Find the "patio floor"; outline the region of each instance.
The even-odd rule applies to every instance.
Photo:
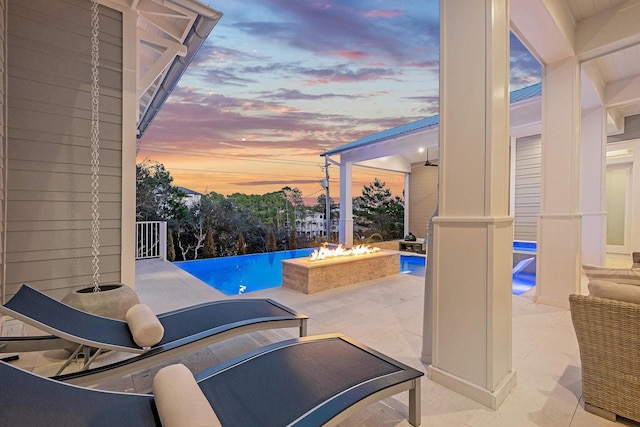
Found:
[[[517,385],[497,411],[491,410],[423,377],[422,382],[422,426],[509,426],[568,426],[575,427],[612,426],[617,424],[585,412],[581,398],[580,358],[569,311],[534,303],[532,290],[520,296],[513,296],[513,366],[517,373]],[[404,363],[426,372],[426,367],[421,361],[423,297],[424,278],[406,274],[400,274],[306,296],[285,287],[243,294],[244,298],[268,297],[309,316],[309,335],[341,332]],[[158,313],[210,300],[229,298],[169,263],[156,260],[138,261],[136,268],[136,288],[141,300]],[[180,359],[194,372],[262,345],[298,335],[294,328],[248,334],[207,347]],[[341,426],[408,426],[407,392],[372,405],[343,422]],[[62,351],[22,354],[16,365],[50,376],[62,362]],[[110,390],[148,392],[155,372],[159,368],[112,380],[99,387]],[[630,266],[629,257],[610,256],[606,264],[614,266]],[[101,363],[111,362],[121,355],[107,354],[101,358]],[[637,425],[629,421],[617,425]]]

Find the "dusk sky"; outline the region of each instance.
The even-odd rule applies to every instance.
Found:
[[[163,163],[174,178],[174,184],[200,192],[263,194],[288,186],[300,188],[309,204],[324,192],[319,181],[324,178],[324,151],[358,139],[364,136],[438,113],[439,1],[433,0],[204,0],[208,5],[224,14],[173,92],[138,144],[138,162],[146,159]],[[511,91],[540,81],[541,67],[513,35],[511,41]],[[363,186],[378,177],[397,195],[401,196],[403,178],[401,174],[354,167],[353,196],[359,195]],[[330,166],[331,197],[337,201],[339,196],[339,171],[337,166]]]

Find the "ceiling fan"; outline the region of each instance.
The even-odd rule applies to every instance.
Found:
[[[427,159],[424,165],[425,166],[429,166],[438,167],[438,164],[432,163],[429,159],[429,153],[427,148]]]

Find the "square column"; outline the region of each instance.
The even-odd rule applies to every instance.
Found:
[[[352,196],[352,162],[340,161],[340,199],[339,238],[339,242],[347,247],[353,246],[353,219]]]
[[[434,220],[434,257],[430,261],[433,267],[433,352],[429,375],[431,379],[496,410],[516,383],[516,376],[512,368],[511,339],[511,278],[513,234],[513,218],[508,216],[509,198],[509,22],[508,0],[441,0],[440,114],[439,215]]]
[[[606,243],[606,219],[605,204],[606,140],[606,111],[603,105],[582,113],[581,181],[580,204],[582,212],[582,262],[597,265],[605,265]]]
[[[403,189],[404,199],[404,223],[403,236],[406,236],[409,232],[413,232],[409,229],[410,215],[409,217],[410,195],[410,190],[409,192],[410,184],[410,173],[404,173],[404,185]]]
[[[580,292],[580,277],[582,246],[581,236],[582,228],[582,216],[579,210],[580,176],[580,147],[581,95],[580,64],[575,56],[544,66],[542,96],[542,165],[541,188],[541,212],[538,218],[536,289],[536,301],[542,303],[569,309],[568,295]]]

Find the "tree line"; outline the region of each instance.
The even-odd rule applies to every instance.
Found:
[[[287,186],[278,191],[267,193],[262,195],[235,193],[226,197],[213,191],[201,196],[199,202],[189,203],[186,194],[180,187],[173,185],[173,178],[162,163],[148,161],[136,164],[136,217],[138,221],[166,221],[168,225],[167,246],[167,258],[171,261],[227,256],[311,247],[316,247],[325,242],[336,242],[337,236],[334,231],[327,237],[324,231],[324,214],[326,210],[326,198],[324,194],[317,198],[316,204],[309,206],[304,204],[301,190]],[[393,197],[390,190],[376,178],[372,184],[363,186],[362,194],[353,200],[355,242],[375,236],[382,240],[401,238],[403,232],[404,204],[400,196]],[[332,230],[337,230],[338,206],[330,198]],[[313,233],[308,230],[308,221],[315,222]]]

